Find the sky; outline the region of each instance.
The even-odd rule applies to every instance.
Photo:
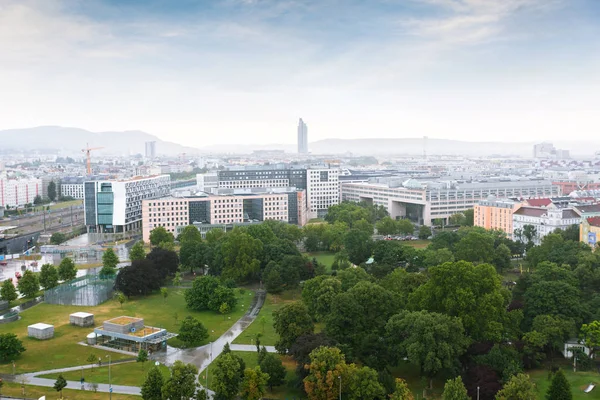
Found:
[[[478,141],[595,140],[600,129],[600,0],[113,0],[0,0],[0,130],[53,124],[97,131],[141,130],[186,145],[295,143],[298,117],[307,122],[309,142],[330,138],[401,138],[422,137]]]

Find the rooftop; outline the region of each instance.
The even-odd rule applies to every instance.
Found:
[[[104,322],[106,322],[111,323],[117,325],[125,325],[143,320],[142,318],[138,318],[125,316],[120,316]]]
[[[534,207],[546,207],[552,203],[552,200],[549,198],[541,198],[537,199],[529,199],[525,201],[531,206]]]
[[[590,226],[600,227],[600,217],[596,216],[597,217],[593,217],[587,218],[587,221]]]
[[[514,214],[528,216],[534,217],[538,217],[538,218],[547,213],[548,210],[543,208],[526,207],[522,207],[515,211]]]

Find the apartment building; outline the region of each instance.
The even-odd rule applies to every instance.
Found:
[[[580,241],[587,244],[594,249],[595,249],[598,244],[598,238],[600,238],[600,216],[593,216],[595,217],[583,218],[580,227]]]
[[[393,218],[400,217],[405,217],[426,225],[431,225],[433,219],[447,219],[452,215],[472,208],[481,201],[485,201],[490,195],[500,198],[518,198],[551,197],[559,195],[559,188],[549,181],[539,180],[506,181],[488,182],[469,182],[459,183],[452,181],[420,181],[413,179],[402,181],[386,178],[374,178],[368,182],[362,183],[341,183],[341,200],[358,202],[363,201],[378,205],[384,206]]]
[[[3,175],[0,179],[0,206],[4,207],[8,206],[13,207],[23,206],[26,204],[33,203],[35,197],[42,194],[42,183],[41,179],[31,178],[10,179]]]
[[[508,237],[512,239],[513,229],[513,213],[523,204],[520,202],[508,199],[497,199],[493,196],[489,196],[488,199],[480,201],[479,203],[474,206],[474,225],[490,230],[495,229],[501,230],[507,233]]]
[[[339,174],[339,168],[322,167],[324,168],[314,167],[307,170],[307,198],[310,218],[323,218],[326,214],[329,207],[333,205],[339,204],[340,191]]]
[[[552,206],[546,207],[536,207],[522,206],[513,213],[513,238],[524,241],[526,240],[521,236],[525,226],[530,225],[535,228],[535,235],[533,239],[534,244],[539,245],[544,237],[557,229],[563,230],[573,225],[580,225],[581,214],[573,208],[563,208]]]
[[[154,228],[161,226],[176,235],[182,229],[188,225],[197,224],[212,228],[220,228],[224,226],[269,220],[275,220],[283,222],[304,225],[307,220],[307,212],[305,198],[307,192],[293,188],[265,189],[259,188],[252,189],[222,189],[211,195],[191,197],[172,197],[143,201],[142,210],[143,241],[148,241],[150,233]]]
[[[142,201],[169,196],[170,190],[170,178],[168,174],[150,177],[140,177],[124,180],[108,180],[86,181],[84,185],[84,196],[85,222],[88,232],[107,233],[119,233],[139,230],[142,226]]]

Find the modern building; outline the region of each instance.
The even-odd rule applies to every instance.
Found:
[[[145,142],[145,157],[150,159],[155,157],[156,155],[156,141],[147,141],[149,142]]]
[[[336,167],[332,168],[328,166],[322,167],[312,167],[306,171],[307,177],[307,198],[310,218],[323,218],[326,214],[329,207],[334,205],[339,204],[340,190],[339,176],[340,170]]]
[[[570,156],[568,150],[559,149],[555,148],[553,144],[548,142],[545,142],[534,145],[533,153],[533,157],[539,159],[568,159]]]
[[[308,139],[307,126],[305,122],[300,118],[298,126],[297,139],[298,154],[307,154],[308,152]]]
[[[139,230],[142,226],[142,202],[146,200],[155,199],[168,196],[170,192],[170,178],[167,174],[150,177],[140,177],[124,180],[102,180],[85,182],[84,206],[85,210],[85,222],[88,232],[103,233],[119,233]]]
[[[196,176],[196,183],[198,190],[203,192],[210,193],[213,189],[217,189],[219,186],[219,178],[217,172],[208,172],[210,173],[198,174]]]
[[[0,179],[0,206],[4,207],[8,206],[13,207],[23,206],[34,202],[35,197],[42,194],[42,183],[41,179],[31,178],[10,179],[3,175]]]
[[[71,197],[75,199],[84,199],[84,183],[86,179],[82,177],[68,177],[60,179],[59,185],[58,189],[61,196],[67,197]]]
[[[563,230],[573,225],[579,225],[581,216],[574,208],[562,208],[553,206],[547,207],[536,207],[522,206],[513,213],[513,238],[524,240],[524,238],[518,236],[518,232],[523,232],[526,225],[532,225],[535,229],[535,235],[533,239],[534,244],[539,245],[544,237],[557,229]]]
[[[578,181],[571,180],[567,181],[556,181],[552,184],[559,186],[561,189],[561,193],[566,196],[570,195],[572,192],[585,191],[591,191],[600,190],[600,182],[588,181],[590,180],[584,181]]]
[[[447,219],[452,215],[472,208],[481,201],[487,200],[490,195],[500,198],[519,198],[550,197],[559,195],[559,188],[549,181],[534,180],[484,182],[472,182],[458,183],[454,181],[430,181],[422,182],[412,179],[402,181],[385,178],[377,178],[365,183],[341,183],[341,200],[359,202],[364,201],[372,204],[384,206],[393,218],[405,217],[422,224],[431,225],[433,219]]]
[[[482,227],[488,230],[497,229],[506,232],[509,238],[512,238],[513,230],[513,213],[521,206],[520,202],[508,199],[497,199],[493,196],[489,196],[488,199],[480,201],[479,203],[474,206],[474,225],[477,226]]]
[[[187,197],[172,197],[143,201],[142,212],[143,240],[148,242],[151,230],[160,226],[175,234],[188,225],[197,224],[214,228],[227,225],[274,220],[303,226],[307,221],[306,192],[295,188],[283,188],[271,189],[255,188],[253,189],[223,189],[217,190],[211,195]]]

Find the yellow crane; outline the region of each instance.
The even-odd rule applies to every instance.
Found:
[[[87,159],[87,174],[90,175],[91,175],[92,171],[91,170],[91,157],[90,152],[94,150],[102,149],[105,147],[99,147],[91,148],[90,149],[89,144],[86,143],[86,148],[81,150],[82,152],[86,153]]]

